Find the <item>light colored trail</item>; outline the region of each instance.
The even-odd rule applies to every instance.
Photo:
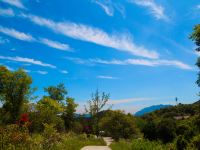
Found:
[[[82,150],[111,150],[109,147],[109,146],[112,142],[113,141],[111,137],[105,137],[103,138],[106,143],[107,146],[86,146],[81,149]]]
[[[112,150],[107,146],[86,146],[81,149],[82,150]]]

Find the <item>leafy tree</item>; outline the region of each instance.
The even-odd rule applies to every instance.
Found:
[[[106,132],[109,136],[111,136],[116,140],[120,140],[118,139],[123,138],[127,139],[132,137],[137,134],[137,130],[135,125],[135,121],[134,117],[130,114],[127,115],[123,112],[119,110],[115,111],[111,111],[111,110],[106,113],[106,114],[100,121],[100,126],[102,130]]]
[[[0,66],[0,100],[2,101],[3,105],[3,122],[6,123],[14,123],[19,117],[23,104],[28,101],[28,98],[30,94],[30,86],[32,82],[32,80],[30,76],[22,69],[20,69],[16,71],[10,71],[3,66]]]
[[[163,143],[167,143],[173,141],[173,139],[174,139],[176,135],[175,132],[176,128],[176,124],[174,120],[172,119],[163,119],[158,123],[157,127],[157,131],[158,137]]]
[[[94,130],[96,135],[98,136],[99,134],[99,115],[98,115],[100,111],[102,111],[109,99],[109,94],[105,94],[103,91],[102,95],[99,93],[98,88],[95,93],[94,95],[92,92],[92,96],[91,100],[88,101],[88,107],[85,107],[86,112],[90,114],[93,120]]]
[[[57,129],[57,130],[61,131],[64,130],[64,121],[60,118],[61,114],[64,110],[63,105],[59,103],[60,102],[54,100],[49,97],[43,97],[36,105],[34,110],[36,111],[30,113],[30,119],[32,122],[31,131],[34,131],[39,132],[43,131],[44,127],[43,125],[44,123],[49,124],[54,124]]]
[[[65,129],[67,130],[71,130],[75,124],[75,117],[76,107],[79,105],[75,103],[73,98],[69,98],[69,96],[66,100],[66,104],[67,104],[65,108],[64,115],[63,113],[63,117],[65,124]]]
[[[149,140],[156,140],[157,138],[157,130],[156,123],[152,120],[148,120],[145,124],[142,130],[143,133],[145,138]]]
[[[191,34],[190,39],[192,39],[195,43],[197,47],[196,50],[198,52],[200,52],[200,24],[199,24],[195,26],[194,29],[193,33]],[[196,82],[199,87],[200,87],[200,71],[198,74],[198,78]],[[200,57],[198,57],[197,62],[196,64],[199,69],[200,69]],[[200,103],[199,105],[199,116],[200,114]]]
[[[60,102],[65,99],[65,95],[67,94],[67,91],[63,83],[61,83],[56,86],[49,86],[48,88],[44,88],[45,92],[47,92],[48,93],[50,98],[54,100],[56,100]]]

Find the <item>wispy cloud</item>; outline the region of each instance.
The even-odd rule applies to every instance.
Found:
[[[3,2],[16,7],[18,8],[25,9],[25,7],[22,2],[21,0],[2,0],[2,2]]]
[[[55,41],[50,40],[45,38],[41,38],[40,41],[41,43],[53,48],[56,48],[57,49],[66,51],[70,49],[69,45],[65,44]]]
[[[130,2],[138,5],[141,6],[148,8],[153,16],[157,19],[169,20],[168,19],[168,18],[164,11],[164,7],[157,4],[156,4],[154,0],[129,0]]]
[[[115,11],[118,11],[124,18],[125,16],[125,9],[123,5],[118,2],[111,0],[92,0],[92,2],[93,2],[101,7],[108,16],[114,16]]]
[[[94,43],[99,45],[113,48],[120,51],[128,52],[134,55],[139,56],[150,58],[158,58],[159,54],[155,51],[149,50],[143,47],[144,46],[139,46],[134,43],[130,34],[109,34],[102,30],[94,27],[82,24],[79,24],[71,22],[55,22],[51,20],[40,17],[39,16],[29,15],[22,14],[21,16],[28,19],[38,25],[46,27],[54,31],[54,32],[62,34],[68,37],[74,38],[75,39],[89,42]]]
[[[12,37],[18,39],[19,40],[28,41],[28,42],[36,40],[35,39],[35,38],[30,35],[31,34],[25,34],[27,33],[20,32],[14,29],[10,28],[8,28],[0,26],[0,32]]]
[[[19,57],[19,56],[14,57],[4,56],[0,56],[0,59],[14,61],[19,62],[28,63],[41,66],[46,67],[52,68],[56,68],[56,66],[49,64],[45,63],[41,61],[30,58]]]
[[[114,100],[110,100],[109,99],[108,104],[121,104],[134,102],[138,102],[139,100],[139,102],[144,101],[153,100],[156,98],[129,98],[127,99]]]
[[[171,66],[186,70],[194,70],[192,69],[194,68],[189,65],[177,60],[165,60],[159,59],[155,60],[143,59],[131,59],[119,60],[115,59],[111,60],[95,59],[90,59],[86,60],[78,58],[66,58],[76,63],[83,64],[98,64],[115,65],[139,65],[152,67],[161,66]]]
[[[97,78],[104,79],[109,79],[113,80],[114,79],[119,79],[117,77],[109,76],[108,76],[101,75],[97,76]]]
[[[66,70],[60,70],[60,72],[64,74],[68,74],[68,71]]]
[[[46,71],[39,71],[41,70],[37,71],[36,72],[42,75],[45,75],[49,73]]]
[[[8,8],[10,9],[4,9],[0,8],[0,15],[3,16],[8,16],[13,17],[15,15],[12,9]]]
[[[197,4],[197,9],[200,9],[200,3],[198,6]]]
[[[108,16],[113,16],[114,14],[113,6],[112,5],[110,0],[95,0],[94,2],[102,8]]]
[[[36,42],[46,45],[46,46],[61,50],[66,51],[70,49],[69,45],[55,41],[49,39],[43,38],[38,38],[40,39],[35,38],[31,35],[23,32],[18,31],[12,28],[8,28],[0,26],[0,32],[16,39],[29,42]]]

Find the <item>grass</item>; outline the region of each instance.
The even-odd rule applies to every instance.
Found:
[[[164,145],[159,142],[153,142],[141,139],[136,139],[138,140],[132,140],[131,142],[129,141],[121,140],[118,142],[113,142],[110,146],[112,150],[167,150],[171,149],[172,150],[174,149],[172,144]]]

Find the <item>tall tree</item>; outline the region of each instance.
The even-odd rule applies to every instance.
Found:
[[[99,134],[99,112],[103,110],[103,109],[106,105],[108,101],[110,96],[104,92],[101,95],[98,90],[98,88],[95,93],[92,93],[92,97],[91,100],[88,101],[88,107],[85,107],[86,112],[90,114],[93,120],[94,130],[96,135],[98,136]]]
[[[66,105],[65,110],[63,116],[63,117],[65,124],[65,129],[69,131],[70,130],[71,130],[75,122],[75,117],[76,107],[79,105],[74,102],[74,98],[72,98],[68,97],[66,100]]]
[[[47,92],[48,93],[50,98],[54,100],[56,100],[60,102],[65,99],[65,95],[67,94],[67,91],[63,83],[61,83],[56,86],[50,86],[46,88],[44,88],[45,92]]]
[[[32,80],[30,76],[22,69],[20,69],[16,71],[10,71],[3,66],[0,66],[0,100],[2,101],[3,105],[4,121],[2,122],[14,123],[18,118],[20,114],[21,109],[24,103],[28,101],[28,97],[30,93],[30,86],[32,82]]]
[[[200,24],[199,24],[195,26],[193,30],[194,30],[190,37],[190,40],[191,38],[193,42],[194,41],[197,47],[196,49],[195,49],[198,54],[200,51]],[[198,74],[198,78],[196,82],[199,87],[200,87],[200,71]],[[196,64],[199,69],[200,69],[200,57],[198,57],[197,62]],[[200,116],[200,102],[199,104],[199,118]]]

